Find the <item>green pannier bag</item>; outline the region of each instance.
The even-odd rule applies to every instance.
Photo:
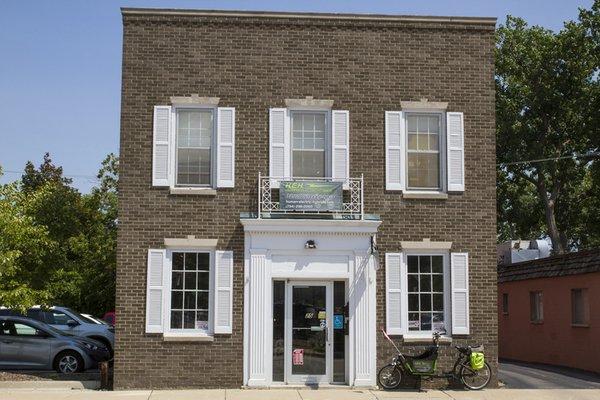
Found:
[[[474,370],[479,370],[483,368],[484,366],[484,353],[480,352],[472,352],[470,356],[470,360],[471,368]]]

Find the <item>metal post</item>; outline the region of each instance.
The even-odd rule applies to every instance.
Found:
[[[258,179],[258,205],[257,203],[258,209],[258,214],[257,218],[260,219],[261,219],[261,199],[262,195],[261,190],[261,172],[259,172]]]
[[[364,174],[361,174],[361,184],[360,188],[361,192],[360,200],[361,204],[361,220],[364,220]]]

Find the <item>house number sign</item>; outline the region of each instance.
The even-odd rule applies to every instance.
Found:
[[[342,211],[343,207],[343,193],[342,182],[299,181],[283,181],[280,185],[280,194],[279,192],[280,207],[282,210],[297,211],[310,211],[314,212],[321,211]]]

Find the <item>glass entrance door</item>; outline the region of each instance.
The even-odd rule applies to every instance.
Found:
[[[294,282],[288,284],[288,307],[287,352],[287,382],[308,383],[327,383],[331,381],[332,331],[332,292],[330,283],[299,283]]]

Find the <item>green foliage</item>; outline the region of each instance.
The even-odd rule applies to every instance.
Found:
[[[112,153],[105,159],[98,176],[100,183],[90,194],[83,195],[71,186],[71,181],[63,176],[62,168],[55,166],[47,153],[43,162],[37,170],[29,161],[21,181],[0,186],[0,305],[23,309],[35,304],[51,305],[56,304],[68,306],[81,311],[99,315],[114,308],[116,256],[117,201],[118,160]]]
[[[590,10],[580,10],[580,20],[567,22],[562,30],[556,33],[538,26],[529,26],[522,19],[509,16],[497,31],[496,76],[497,160],[502,164],[498,174],[498,240],[517,238],[550,237],[555,252],[559,253],[597,243],[598,239],[589,237],[589,222],[582,215],[597,214],[598,209],[581,208],[595,206],[589,198],[599,186],[594,183],[592,172],[597,159],[593,154],[598,151],[600,128],[598,113],[599,97],[599,20],[600,0],[596,0]]]

